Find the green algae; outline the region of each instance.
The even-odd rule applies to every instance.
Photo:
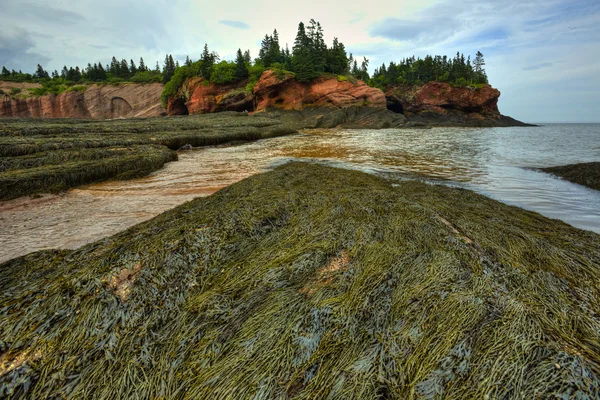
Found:
[[[362,173],[303,163],[291,163],[233,185],[209,197],[197,199],[117,235],[72,251],[43,251],[0,264],[0,396],[39,398],[295,398],[470,399],[597,398],[600,394],[600,236],[494,201],[469,191],[415,182],[395,183]]]
[[[161,168],[166,163],[178,159],[174,151],[187,144],[197,147],[222,144],[227,142],[257,140],[296,132],[275,119],[251,116],[241,113],[223,113],[179,118],[159,118],[101,121],[0,119],[0,201],[26,195],[66,190],[72,187],[108,179],[123,179],[143,176]]]
[[[571,182],[586,186],[596,190],[600,190],[600,162],[587,163],[574,164],[545,168],[540,168],[541,171],[553,174],[561,177]]]

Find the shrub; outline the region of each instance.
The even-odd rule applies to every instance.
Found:
[[[21,93],[22,90],[19,88],[13,87],[12,89],[11,87],[10,94],[12,96],[14,96],[20,93]]]
[[[154,71],[145,71],[143,72],[138,72],[132,76],[129,80],[132,82],[137,83],[153,83],[158,82],[159,84],[162,80],[162,74],[158,72]]]
[[[73,86],[69,88],[68,87],[68,91],[72,91],[83,92],[87,89],[87,86],[79,85],[77,86]]]
[[[455,80],[454,86],[459,87],[464,87],[468,86],[468,81],[463,77],[461,77]]]
[[[218,84],[224,84],[234,82],[236,79],[235,75],[236,71],[236,64],[232,62],[225,61],[221,61],[221,62],[213,66],[212,72],[210,78],[210,82]]]
[[[254,64],[248,68],[249,74],[249,80],[247,85],[246,86],[246,90],[248,93],[252,93],[254,87],[260,78],[260,77],[265,70],[265,68],[262,64],[258,63]]]

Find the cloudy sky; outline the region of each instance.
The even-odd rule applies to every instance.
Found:
[[[447,0],[342,1],[304,0],[300,2],[177,0],[144,2],[131,0],[53,0],[0,0],[0,66],[33,72],[38,62],[49,70],[60,70],[64,64],[85,66],[89,62],[108,62],[112,56],[137,60],[142,56],[151,67],[168,52],[181,61],[188,55],[197,60],[205,42],[224,59],[232,59],[237,48],[250,49],[253,57],[257,55],[261,38],[276,27],[283,43],[293,44],[298,22],[314,18],[322,23],[328,43],[337,36],[355,56],[369,58],[371,70],[379,64],[412,55],[439,54],[453,55],[458,51],[473,55],[479,50],[485,55],[490,83],[501,90],[500,109],[503,113],[528,122],[600,122],[600,2],[596,0]]]

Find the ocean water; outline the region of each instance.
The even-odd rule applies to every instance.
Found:
[[[226,145],[199,149],[180,153],[180,160],[169,164],[147,177],[131,181],[102,183],[73,190],[58,196],[46,196],[40,199],[18,199],[0,204],[0,262],[32,251],[49,248],[74,248],[118,232],[196,197],[208,195],[226,186],[294,159],[327,163],[338,167],[358,169],[371,173],[403,179],[419,179],[434,183],[468,188],[508,204],[538,212],[547,217],[562,220],[576,227],[600,233],[600,191],[593,190],[536,170],[536,168],[600,160],[600,124],[549,124],[539,127],[491,128],[444,128],[400,130],[311,130],[295,135],[230,146]]]

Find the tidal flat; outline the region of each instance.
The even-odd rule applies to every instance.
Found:
[[[221,113],[216,114],[182,117],[96,121],[56,119],[43,120],[37,119],[0,119],[0,201],[42,193],[56,193],[78,186],[113,179],[129,179],[141,177],[161,168],[165,163],[177,160],[177,155],[174,151],[186,145],[197,146],[209,146],[230,142],[263,139],[297,132],[274,119],[260,116],[249,116],[243,113]]]
[[[508,398],[598,398],[600,394],[600,236],[466,190],[414,181],[393,181],[360,172],[295,161],[238,182],[210,196],[196,199],[118,234],[74,250],[41,251],[0,264],[0,396],[37,398],[58,397],[111,399],[116,398],[429,398],[481,399]]]

